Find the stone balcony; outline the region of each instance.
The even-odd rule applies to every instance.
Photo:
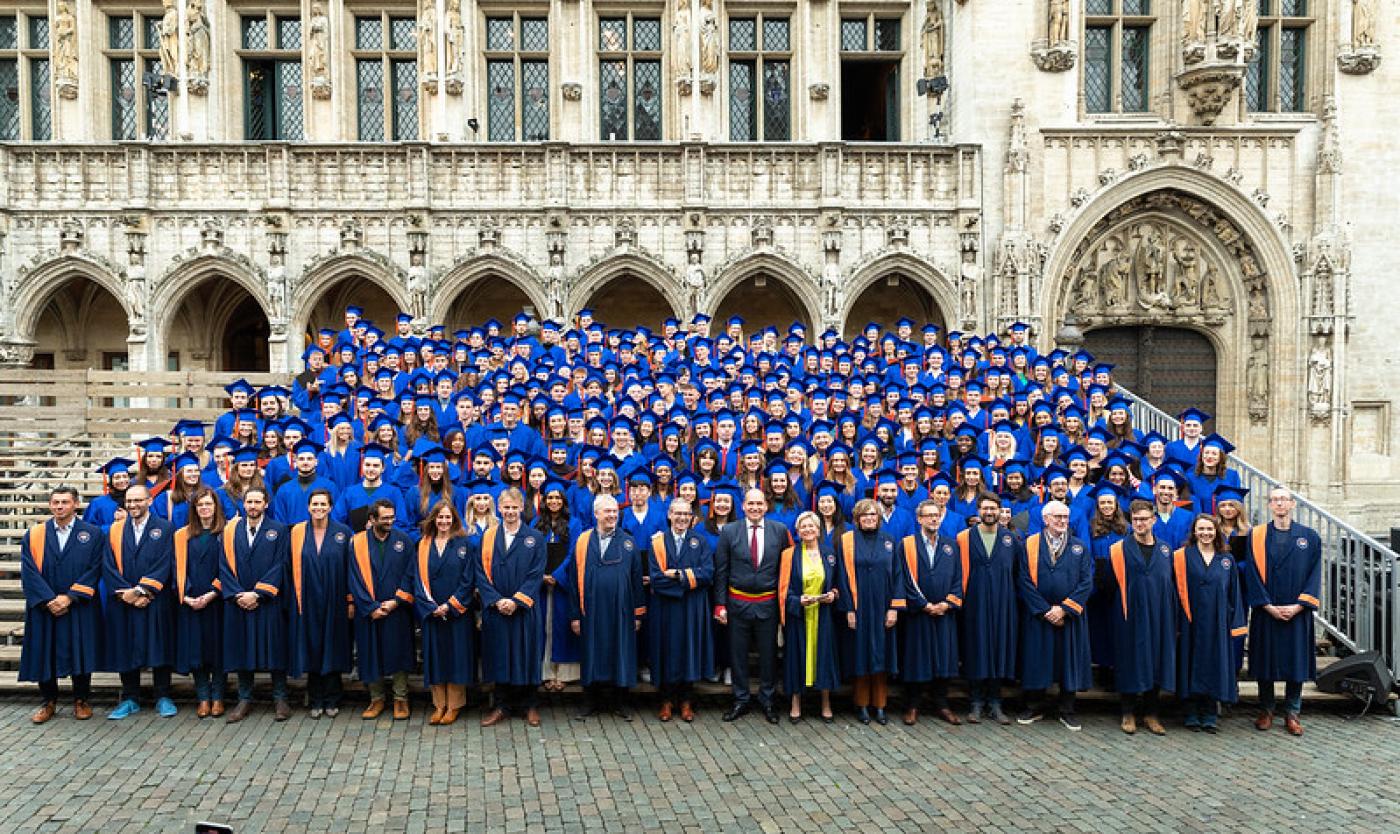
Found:
[[[978,209],[982,199],[979,147],[890,144],[503,144],[499,145],[238,143],[234,144],[180,144],[114,143],[85,145],[47,144],[0,144],[0,169],[4,174],[0,212],[83,214],[123,212],[192,213],[311,211],[359,212],[420,211],[678,210],[691,208],[748,213],[757,209],[940,212]]]

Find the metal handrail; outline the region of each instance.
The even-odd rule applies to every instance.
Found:
[[[1400,554],[1309,500],[1296,494],[1295,520],[1315,530],[1321,539],[1323,564],[1322,604],[1314,617],[1335,642],[1352,651],[1378,650],[1392,672],[1400,668],[1400,643]],[[1245,499],[1245,514],[1250,523],[1269,518],[1268,494],[1273,488],[1287,485],[1232,453],[1227,464],[1240,476],[1241,486],[1250,490]],[[1179,420],[1125,389],[1132,400],[1133,425],[1145,432],[1154,430],[1171,440],[1181,437]]]

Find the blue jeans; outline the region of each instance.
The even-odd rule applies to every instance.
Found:
[[[1301,713],[1301,700],[1303,681],[1285,681],[1285,713],[1295,715]],[[1276,703],[1275,681],[1258,681],[1260,706],[1264,711],[1275,712]]]
[[[224,688],[226,684],[225,675],[221,670],[217,671],[208,666],[202,666],[191,670],[197,701],[222,701],[224,696]]]
[[[989,707],[997,707],[1001,704],[1000,689],[1000,681],[996,679],[978,679],[968,681],[969,691],[971,703],[975,706],[985,705]]]
[[[1219,712],[1218,703],[1216,699],[1208,695],[1201,694],[1190,697],[1189,706],[1190,713],[1198,716],[1202,726],[1213,727],[1217,725]]]
[[[237,675],[238,679],[238,701],[251,701],[253,696],[254,680],[255,673],[251,671],[239,671]],[[287,699],[287,675],[285,671],[275,669],[271,674],[274,701]]]

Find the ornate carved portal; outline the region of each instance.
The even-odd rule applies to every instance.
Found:
[[[1248,239],[1233,222],[1208,204],[1182,193],[1166,190],[1140,196],[1112,210],[1087,233],[1075,250],[1068,270],[1062,277],[1057,308],[1079,317],[1086,329],[1128,325],[1176,326],[1204,332],[1218,331],[1220,344],[1245,344],[1249,351],[1245,377],[1251,421],[1267,421],[1270,398],[1269,383],[1271,304],[1267,277]],[[1243,310],[1246,316],[1244,327],[1235,319]]]

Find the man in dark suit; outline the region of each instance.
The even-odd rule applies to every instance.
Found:
[[[763,491],[751,488],[745,495],[743,506],[745,518],[726,525],[721,531],[714,560],[714,618],[729,627],[734,704],[722,719],[732,722],[749,712],[751,696],[748,669],[749,648],[754,647],[759,655],[760,685],[758,700],[769,723],[777,724],[779,719],[773,702],[777,673],[777,636],[779,627],[778,576],[782,550],[791,545],[791,536],[780,522],[765,517],[768,507]]]

